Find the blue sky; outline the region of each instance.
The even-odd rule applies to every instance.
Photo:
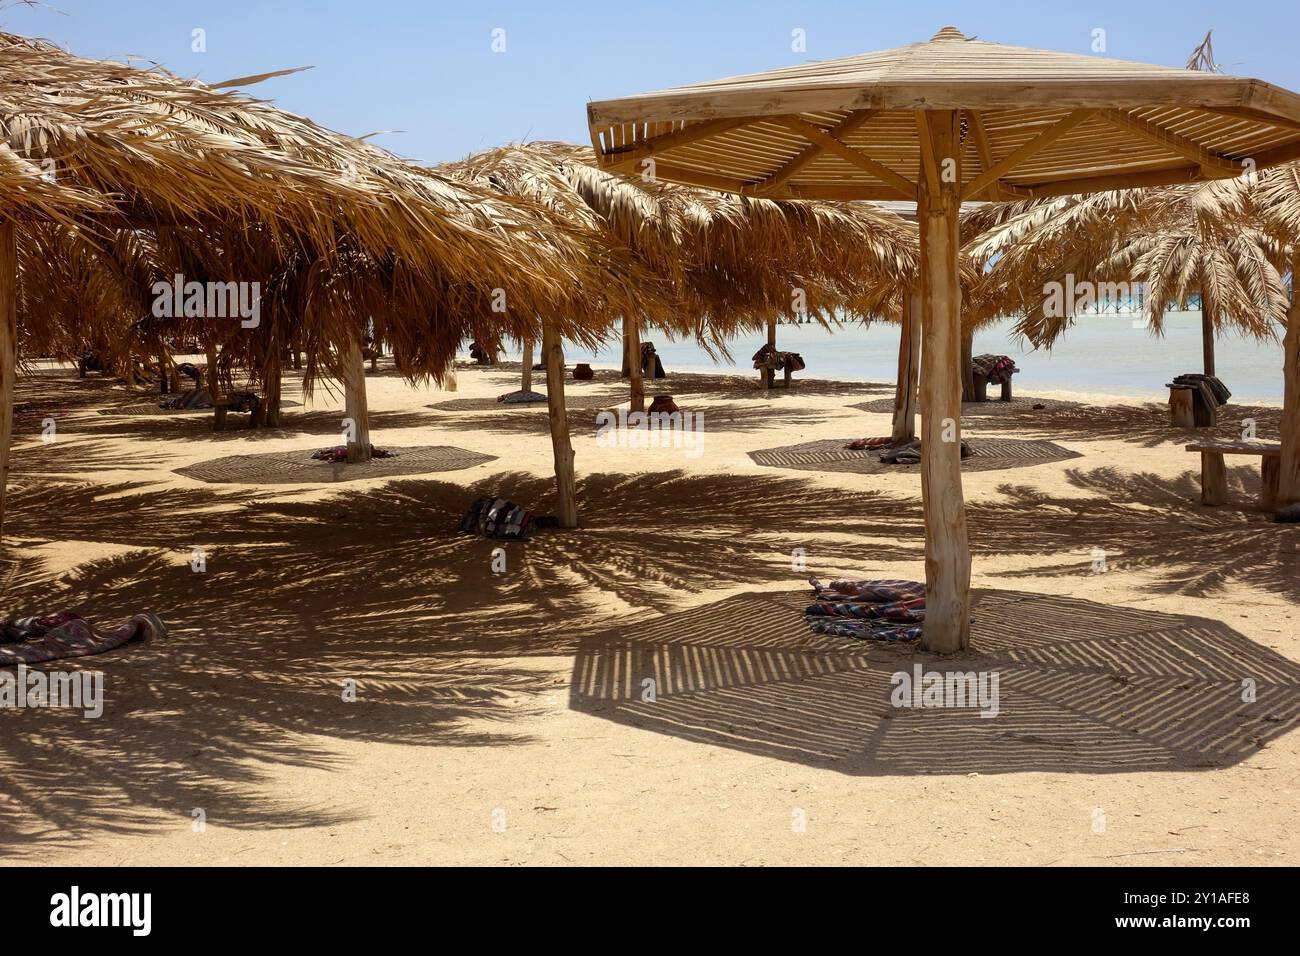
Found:
[[[431,163],[455,159],[483,148],[523,139],[558,139],[586,143],[585,102],[674,85],[895,46],[926,39],[946,23],[993,41],[1088,53],[1096,27],[1106,30],[1107,56],[1181,66],[1207,29],[1214,28],[1216,54],[1229,71],[1300,90],[1300,58],[1294,53],[1300,10],[1298,0],[1253,0],[1226,5],[1208,0],[1097,2],[825,2],[708,2],[593,3],[397,0],[51,0],[38,8],[8,6],[0,15],[2,29],[48,38],[82,55],[101,57],[133,55],[161,63],[177,73],[213,82],[284,67],[311,65],[314,70],[253,86],[249,91],[328,126],[355,135],[394,129],[374,141],[405,156]],[[791,30],[805,30],[807,52],[791,51]],[[205,30],[207,52],[192,52],[192,30]],[[505,53],[492,52],[492,30],[505,30]]]

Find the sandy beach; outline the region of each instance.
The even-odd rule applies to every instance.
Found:
[[[1229,462],[1233,504],[1212,510],[1199,504],[1198,460],[1162,405],[1055,392],[964,409],[963,436],[998,453],[964,472],[977,595],[971,652],[938,660],[907,644],[862,643],[810,633],[803,619],[808,576],[924,579],[920,483],[916,470],[841,471],[831,451],[850,439],[888,433],[892,385],[819,381],[810,368],[790,391],[760,392],[755,377],[682,374],[646,386],[703,415],[702,444],[692,449],[614,447],[596,436],[596,412],[626,406],[626,386],[606,367],[590,382],[567,381],[582,529],[543,531],[524,544],[457,535],[458,518],[475,498],[496,493],[545,513],[555,505],[546,407],[507,408],[491,400],[518,387],[518,366],[459,368],[457,391],[408,385],[385,359],[367,381],[372,441],[402,451],[395,461],[303,472],[310,451],[339,441],[342,395],[304,394],[288,369],[282,428],[212,432],[209,414],[156,413],[157,396],[46,363],[19,380],[10,504],[0,582],[9,614],[75,609],[107,627],[153,610],[171,630],[166,639],[71,663],[106,675],[103,717],[53,710],[0,711],[0,862],[52,864],[772,864],[1295,865],[1300,697],[1300,527],[1276,525],[1256,507],[1258,462]],[[890,707],[891,675],[915,667],[1000,673],[999,713]],[[1218,433],[1238,438],[1245,418],[1275,441],[1278,408],[1228,405]]]

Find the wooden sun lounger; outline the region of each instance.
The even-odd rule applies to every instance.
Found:
[[[1258,455],[1261,459],[1262,485],[1259,503],[1264,510],[1272,510],[1276,507],[1280,470],[1280,446],[1254,442],[1235,442],[1207,441],[1187,445],[1185,451],[1201,453],[1202,473],[1201,477],[1202,493],[1202,503],[1213,506],[1225,505],[1229,499],[1224,455]]]
[[[1169,383],[1170,392],[1169,401],[1171,416],[1172,427],[1187,428],[1214,427],[1217,423],[1217,408],[1207,406],[1197,386]]]

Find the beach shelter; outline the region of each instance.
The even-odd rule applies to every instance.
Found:
[[[969,38],[947,26],[926,43],[588,104],[591,140],[605,168],[642,171],[657,178],[748,195],[774,198],[899,199],[917,202],[921,246],[922,378],[922,485],[926,530],[927,615],[923,644],[931,651],[953,652],[968,646],[970,561],[960,470],[960,359],[959,212],[962,201],[1044,197],[1233,177],[1300,157],[1300,96],[1260,81],[1092,56],[1009,46]]]

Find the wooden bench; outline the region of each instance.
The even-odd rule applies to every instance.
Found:
[[[760,375],[760,381],[764,389],[770,389],[775,387],[775,369],[769,365],[765,365],[759,369]],[[783,387],[789,388],[791,381],[792,371],[787,367],[783,367]]]
[[[214,421],[214,431],[222,431],[226,429],[226,419],[231,410],[231,399],[224,396],[213,399]],[[249,428],[256,427],[259,420],[260,398],[258,404],[251,410]]]
[[[976,402],[988,402],[988,386],[992,380],[988,377],[976,373],[974,377]],[[1013,391],[1011,377],[1000,380],[1001,392],[999,401],[1010,402],[1013,398]]]
[[[1201,479],[1203,504],[1214,506],[1224,505],[1229,500],[1224,455],[1255,455],[1261,458],[1262,485],[1259,502],[1261,508],[1272,511],[1276,506],[1280,472],[1280,446],[1254,442],[1231,442],[1210,441],[1186,445],[1186,452],[1200,452],[1202,469]]]

